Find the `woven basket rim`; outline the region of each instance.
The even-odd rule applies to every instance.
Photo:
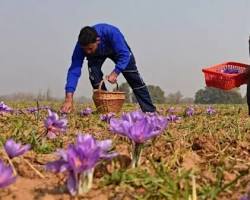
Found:
[[[125,92],[119,91],[108,91],[95,89],[92,91],[95,93],[99,93],[112,94],[125,94]]]

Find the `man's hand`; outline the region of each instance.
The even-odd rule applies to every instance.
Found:
[[[73,93],[67,93],[65,99],[65,100],[61,108],[61,112],[64,113],[70,113],[72,111],[73,107]]]
[[[112,72],[108,75],[107,74],[106,78],[111,84],[113,84],[117,82],[118,73],[117,75],[114,71]]]

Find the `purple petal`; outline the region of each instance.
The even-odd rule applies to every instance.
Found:
[[[112,147],[112,140],[102,140],[104,141],[99,141],[97,142],[97,146],[100,147],[101,151],[101,153],[100,157],[102,158],[109,159],[117,156],[119,154],[115,152],[108,152]]]
[[[77,144],[83,151],[88,152],[95,148],[96,148],[96,142],[94,138],[90,135],[88,134],[84,134],[86,135],[79,134],[77,137],[77,142],[76,142]]]
[[[99,146],[103,151],[107,151],[111,149],[112,145],[112,140],[108,139],[106,140],[99,141],[97,142],[97,146]]]
[[[21,145],[21,143],[17,143],[12,139],[8,139],[10,140],[7,140],[4,146],[6,152],[10,158],[12,158],[23,154],[28,151],[31,147],[30,144],[25,145]]]
[[[137,143],[143,143],[147,140],[151,138],[153,135],[153,126],[148,123],[146,119],[143,119],[134,124],[135,125],[131,127],[131,131],[130,138]]]
[[[63,160],[58,160],[56,161],[55,161],[47,163],[45,167],[46,167],[46,171],[47,170],[54,172],[54,173],[63,172],[70,169],[69,165],[68,164],[68,163]]]
[[[44,124],[47,129],[48,133],[48,137],[51,139],[55,138],[59,133],[64,132],[66,131],[68,119],[64,118],[59,119],[58,115],[50,110],[48,110],[49,114],[49,116],[45,119]]]
[[[173,122],[175,122],[181,119],[182,118],[175,115],[168,115],[167,117],[168,121]]]
[[[116,152],[111,152],[107,153],[101,153],[100,157],[106,159],[111,159],[118,156],[119,154]]]
[[[167,109],[167,112],[171,114],[173,114],[175,112],[175,108],[173,107],[171,107]]]
[[[73,170],[78,173],[82,171],[84,167],[83,165],[86,164],[85,162],[83,163],[84,158],[82,154],[78,152],[76,148],[73,146],[72,146],[67,149],[68,161],[69,164],[72,169]]]
[[[115,113],[110,112],[110,113],[105,114],[101,114],[100,117],[101,122],[102,121],[107,121],[105,122],[109,123],[111,118],[115,116]]]
[[[16,177],[14,177],[12,168],[6,165],[0,160],[0,188],[6,187],[7,186],[13,183],[16,179]]]
[[[49,109],[48,110],[49,118],[50,116],[52,120],[58,120],[59,118],[59,117],[57,113],[52,111]]]
[[[68,120],[66,119],[61,119],[56,121],[55,121],[53,125],[58,128],[62,130],[60,131],[65,131],[67,127],[67,124]]]
[[[92,113],[92,109],[91,108],[87,108],[82,111],[80,113],[81,116],[86,116],[91,114]]]
[[[58,149],[60,150],[56,150],[58,151],[56,152],[59,157],[60,157],[65,161],[67,161],[68,156],[67,155],[67,151],[66,151],[62,149]]]
[[[247,195],[245,195],[241,197],[240,200],[250,200],[250,197]]]
[[[112,118],[110,121],[110,130],[115,133],[122,134],[120,135],[126,136],[128,132],[128,131],[132,124],[131,124],[127,121],[123,121],[119,119]]]
[[[186,110],[186,115],[190,117],[190,116],[194,115],[194,108],[192,107],[188,107]]]
[[[48,117],[48,118],[44,120],[44,124],[46,128],[47,128],[53,124],[53,120],[52,119]]]
[[[210,105],[207,109],[207,114],[211,115],[215,113],[216,112]]]
[[[5,102],[0,102],[0,112],[12,112],[13,110],[13,109],[9,107],[5,104],[3,103]]]
[[[128,113],[123,113],[121,119],[122,120],[128,121],[130,123],[136,122],[136,121],[141,119],[145,117],[144,116],[145,114],[140,111],[136,111]]]

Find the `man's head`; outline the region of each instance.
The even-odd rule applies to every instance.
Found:
[[[100,43],[100,38],[99,38],[97,33],[95,29],[91,27],[87,26],[83,28],[82,28],[79,35],[78,40],[78,41],[80,45],[83,49],[86,54],[89,55],[93,54],[95,53],[99,43]]]

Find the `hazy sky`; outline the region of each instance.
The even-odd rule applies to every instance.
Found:
[[[64,89],[67,71],[71,61],[72,52],[80,29],[84,26],[102,22],[110,23],[119,27],[124,34],[135,55],[138,67],[146,84],[158,85],[164,90],[166,95],[179,90],[184,96],[193,97],[196,91],[205,87],[203,74],[201,71],[202,67],[228,61],[236,61],[246,63],[250,63],[248,51],[248,39],[250,32],[250,0],[122,0],[90,0],[0,0],[0,83],[0,95],[21,91],[34,93],[43,92],[50,88],[53,96],[64,97]],[[86,61],[82,69],[82,75],[78,84],[76,95],[91,96],[92,88],[89,82]],[[115,65],[108,60],[103,67],[104,73],[109,73]],[[119,78],[119,83],[124,82],[122,74]],[[244,93],[245,87],[240,89]]]

